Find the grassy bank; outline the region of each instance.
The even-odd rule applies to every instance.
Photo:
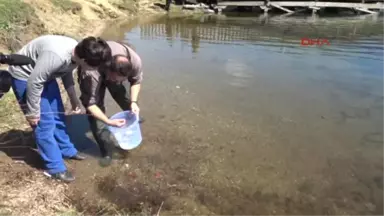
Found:
[[[11,0],[0,0],[0,51],[4,52],[17,50],[25,43],[38,35],[49,33],[56,34],[64,34],[79,38],[88,35],[98,35],[106,24],[110,21],[118,19],[122,19],[140,14],[157,12],[162,11],[152,5],[155,0]]]
[[[154,13],[162,10],[150,8],[153,4],[153,0],[11,0],[0,0],[0,52],[9,53],[16,51],[24,44],[30,40],[42,34],[63,34],[79,39],[88,35],[99,35],[107,23],[145,13]],[[37,153],[31,148],[33,141],[30,128],[21,112],[14,95],[10,90],[0,101],[0,215],[81,215],[73,207],[66,195],[68,190],[67,186],[50,181],[38,171],[31,160],[39,160]]]
[[[8,50],[13,51],[20,47],[23,41],[31,38],[24,37],[32,33],[36,34],[45,32],[46,30],[38,18],[36,18],[35,10],[31,6],[20,0],[9,1],[5,0],[0,0],[0,34],[1,48]]]

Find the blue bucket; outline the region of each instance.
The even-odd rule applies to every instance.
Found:
[[[118,142],[119,147],[125,150],[128,150],[133,149],[140,145],[142,141],[141,128],[140,130],[139,118],[137,115],[130,111],[124,111],[116,114],[111,117],[110,119],[124,119],[126,120],[126,124],[124,126],[120,127],[108,126],[108,128],[115,137]]]

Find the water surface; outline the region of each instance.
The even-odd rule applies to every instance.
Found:
[[[130,208],[142,211],[146,205],[155,212],[163,202],[162,214],[311,214],[383,214],[383,26],[381,17],[329,18],[297,17],[223,17],[210,16],[183,18],[165,16],[150,22],[139,24],[131,29],[121,27],[110,39],[122,40],[134,45],[144,64],[144,79],[140,102],[142,113],[148,121],[142,125],[144,141],[142,145],[133,151],[126,162],[131,167],[126,171],[120,171],[112,178],[115,186],[100,190],[99,194],[122,209]],[[328,39],[331,45],[318,47],[302,47],[299,42],[303,37]],[[120,110],[109,97],[108,113],[112,114]],[[110,175],[104,182],[111,182]]]

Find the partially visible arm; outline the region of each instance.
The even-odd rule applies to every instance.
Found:
[[[141,88],[142,74],[141,69],[139,70],[135,70],[139,73],[136,73],[136,75],[129,79],[131,84],[130,92],[131,94],[131,102],[130,107],[132,112],[138,115],[140,111],[140,109],[137,102],[139,94]]]
[[[40,116],[40,104],[41,96],[45,83],[49,80],[53,78],[52,74],[61,68],[64,63],[59,56],[52,52],[45,52],[40,55],[30,76],[28,80],[27,87],[27,93],[26,97],[27,105],[27,110],[26,117],[30,119],[38,119]]]
[[[110,123],[109,119],[97,105],[97,101],[99,96],[104,95],[104,93],[99,91],[105,91],[105,88],[101,85],[103,85],[100,77],[96,75],[99,72],[93,71],[81,71],[81,73],[86,73],[88,74],[83,76],[85,77],[81,77],[80,87],[82,91],[81,100],[83,104],[83,105],[93,116],[106,124]]]
[[[3,53],[0,53],[0,62],[1,64],[5,64],[17,66],[28,65],[32,65],[33,68],[35,65],[35,64],[34,60],[26,56],[17,54],[4,55]]]
[[[134,76],[133,76],[128,79],[131,85],[130,91],[131,97],[131,101],[137,101],[138,99],[139,94],[141,89],[141,83],[143,79],[143,73],[141,69],[142,68],[138,68],[134,74]]]
[[[137,102],[139,93],[140,92],[141,84],[134,84],[136,85],[132,85],[130,89],[131,93],[131,101]]]
[[[106,124],[111,126],[120,127],[124,125],[125,125],[125,119],[112,119],[114,120],[108,119],[108,118],[101,110],[97,105],[92,105],[88,107],[87,106],[87,110],[96,118],[102,121]]]
[[[74,67],[70,67],[65,73],[65,75],[61,78],[63,82],[65,88],[67,92],[73,110],[78,110],[76,109],[80,108],[80,103],[77,97],[76,91],[75,90],[75,86],[73,78],[73,71]]]
[[[102,111],[97,105],[90,105],[92,106],[88,106],[87,109],[93,116],[101,121],[102,121],[106,124],[110,124],[110,120],[109,119]]]

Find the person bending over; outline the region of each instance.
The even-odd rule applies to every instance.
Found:
[[[88,67],[97,67],[101,63],[110,61],[111,55],[109,47],[106,42],[100,39],[92,37],[85,38],[79,43],[74,39],[69,37],[56,35],[45,35],[32,40],[20,49],[17,54],[25,56],[31,59],[33,63],[26,65],[10,65],[8,71],[12,78],[2,88],[7,89],[11,86],[22,110],[33,129],[36,143],[39,153],[43,160],[46,168],[46,172],[53,178],[68,182],[75,180],[74,176],[67,170],[63,158],[67,158],[79,160],[85,159],[85,157],[79,154],[68,135],[65,121],[64,108],[58,84],[55,78],[61,78],[69,97],[74,113],[80,113],[81,109],[74,88],[73,71],[77,66]],[[87,52],[87,56],[82,54]]]
[[[113,41],[107,41],[113,57],[111,61],[99,67],[98,70],[88,69],[81,67],[78,68],[78,75],[81,94],[80,99],[89,114],[88,118],[93,135],[99,146],[102,155],[101,166],[109,166],[112,160],[113,151],[117,145],[117,141],[111,132],[107,128],[108,125],[118,127],[125,125],[125,119],[110,120],[105,114],[104,96],[107,88],[113,98],[122,110],[130,110],[138,115],[140,110],[138,104],[138,98],[141,87],[141,83],[143,78],[142,65],[141,59],[137,53],[132,48],[127,45]],[[140,123],[144,121],[140,118]]]

